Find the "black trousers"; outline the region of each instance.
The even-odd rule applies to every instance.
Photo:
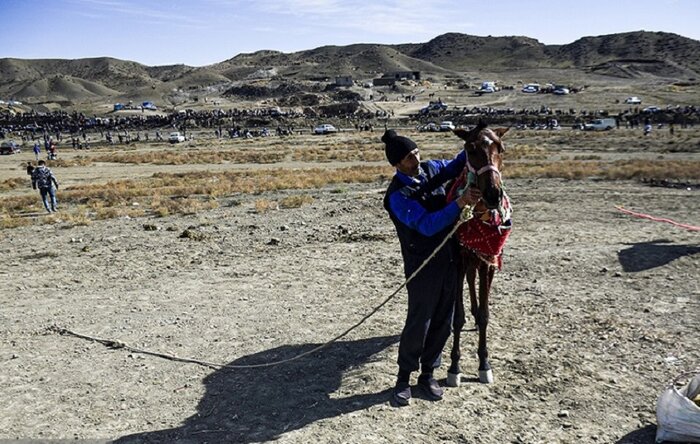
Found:
[[[406,372],[412,372],[419,369],[419,363],[423,370],[438,368],[441,362],[442,351],[450,335],[456,297],[462,293],[462,284],[459,280],[457,262],[439,254],[407,285],[408,299],[408,309],[405,325],[401,335],[399,347],[398,360],[399,370]]]

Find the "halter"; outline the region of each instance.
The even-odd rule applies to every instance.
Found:
[[[467,166],[469,172],[473,174],[475,178],[487,171],[494,171],[498,176],[500,180],[501,174],[497,167],[492,164],[488,164],[478,170],[475,169],[467,157],[466,167]],[[495,142],[487,136],[483,136],[483,140],[490,145]]]
[[[500,172],[496,166],[491,164],[488,164],[478,170],[477,170],[473,167],[469,161],[468,160],[466,165],[467,167],[469,172],[475,174],[473,175],[478,176],[482,174],[487,171],[492,171],[496,173],[499,177],[500,178],[501,177],[501,173]]]

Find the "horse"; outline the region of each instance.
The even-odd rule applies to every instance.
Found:
[[[454,134],[463,139],[468,158],[464,171],[452,186],[448,195],[448,200],[456,199],[467,186],[477,186],[483,195],[473,208],[465,207],[467,211],[471,210],[468,219],[457,228],[456,234],[460,248],[460,282],[468,281],[471,313],[475,321],[478,332],[479,381],[483,383],[493,383],[493,374],[488,360],[487,337],[487,329],[489,317],[489,296],[496,268],[500,268],[502,264],[502,249],[511,230],[511,217],[512,209],[508,198],[503,189],[501,174],[502,158],[505,148],[501,139],[510,128],[487,128],[486,124],[481,123],[469,131],[460,128],[453,130]],[[462,329],[466,323],[463,295],[457,298],[453,320],[453,341],[451,353],[451,365],[448,370],[447,386],[459,386],[461,380],[460,361],[460,340]],[[478,275],[478,296],[476,283]]]

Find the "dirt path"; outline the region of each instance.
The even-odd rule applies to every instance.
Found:
[[[653,442],[656,398],[669,378],[700,364],[700,290],[697,277],[700,266],[699,234],[626,216],[613,209],[614,204],[696,225],[700,207],[697,191],[646,187],[632,182],[517,180],[508,183],[516,206],[515,229],[506,250],[505,269],[496,276],[489,337],[496,382],[489,386],[476,383],[475,335],[466,333],[463,363],[468,378],[462,387],[448,390],[445,399],[437,404],[418,398],[409,408],[393,409],[387,401],[396,370],[397,339],[405,313],[404,293],[344,340],[308,358],[269,369],[220,370],[169,361],[46,332],[54,324],[99,337],[117,339],[136,347],[223,363],[260,363],[293,356],[340,333],[379,303],[402,282],[400,253],[392,226],[380,204],[385,183],[313,191],[314,202],[300,208],[254,213],[254,199],[279,200],[285,193],[237,198],[241,203],[192,216],[151,219],[115,219],[69,228],[58,225],[13,229],[0,239],[3,266],[0,270],[0,399],[0,439],[117,439],[121,442],[224,442],[355,443],[434,442],[489,443]],[[179,238],[188,226],[194,236]],[[436,376],[444,379],[445,365]]]

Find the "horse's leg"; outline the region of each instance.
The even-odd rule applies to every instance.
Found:
[[[470,311],[478,332],[479,326],[477,320],[479,304],[477,300],[476,285],[476,277],[477,271],[481,263],[480,260],[475,256],[470,254],[464,259],[467,260],[466,278],[469,285],[470,305]]]
[[[460,257],[458,280],[460,286],[462,287],[459,292],[455,301],[453,320],[453,343],[451,353],[451,364],[448,370],[447,377],[447,385],[453,387],[459,387],[461,380],[461,371],[459,362],[461,357],[461,348],[460,344],[461,332],[465,324],[465,315],[463,291],[463,287],[465,275],[466,258]]]
[[[487,338],[487,329],[489,317],[489,295],[491,285],[496,268],[485,263],[479,265],[479,305],[477,311],[477,323],[479,330],[478,357],[479,357],[479,380],[483,383],[493,383],[493,378],[492,371],[488,361]]]

